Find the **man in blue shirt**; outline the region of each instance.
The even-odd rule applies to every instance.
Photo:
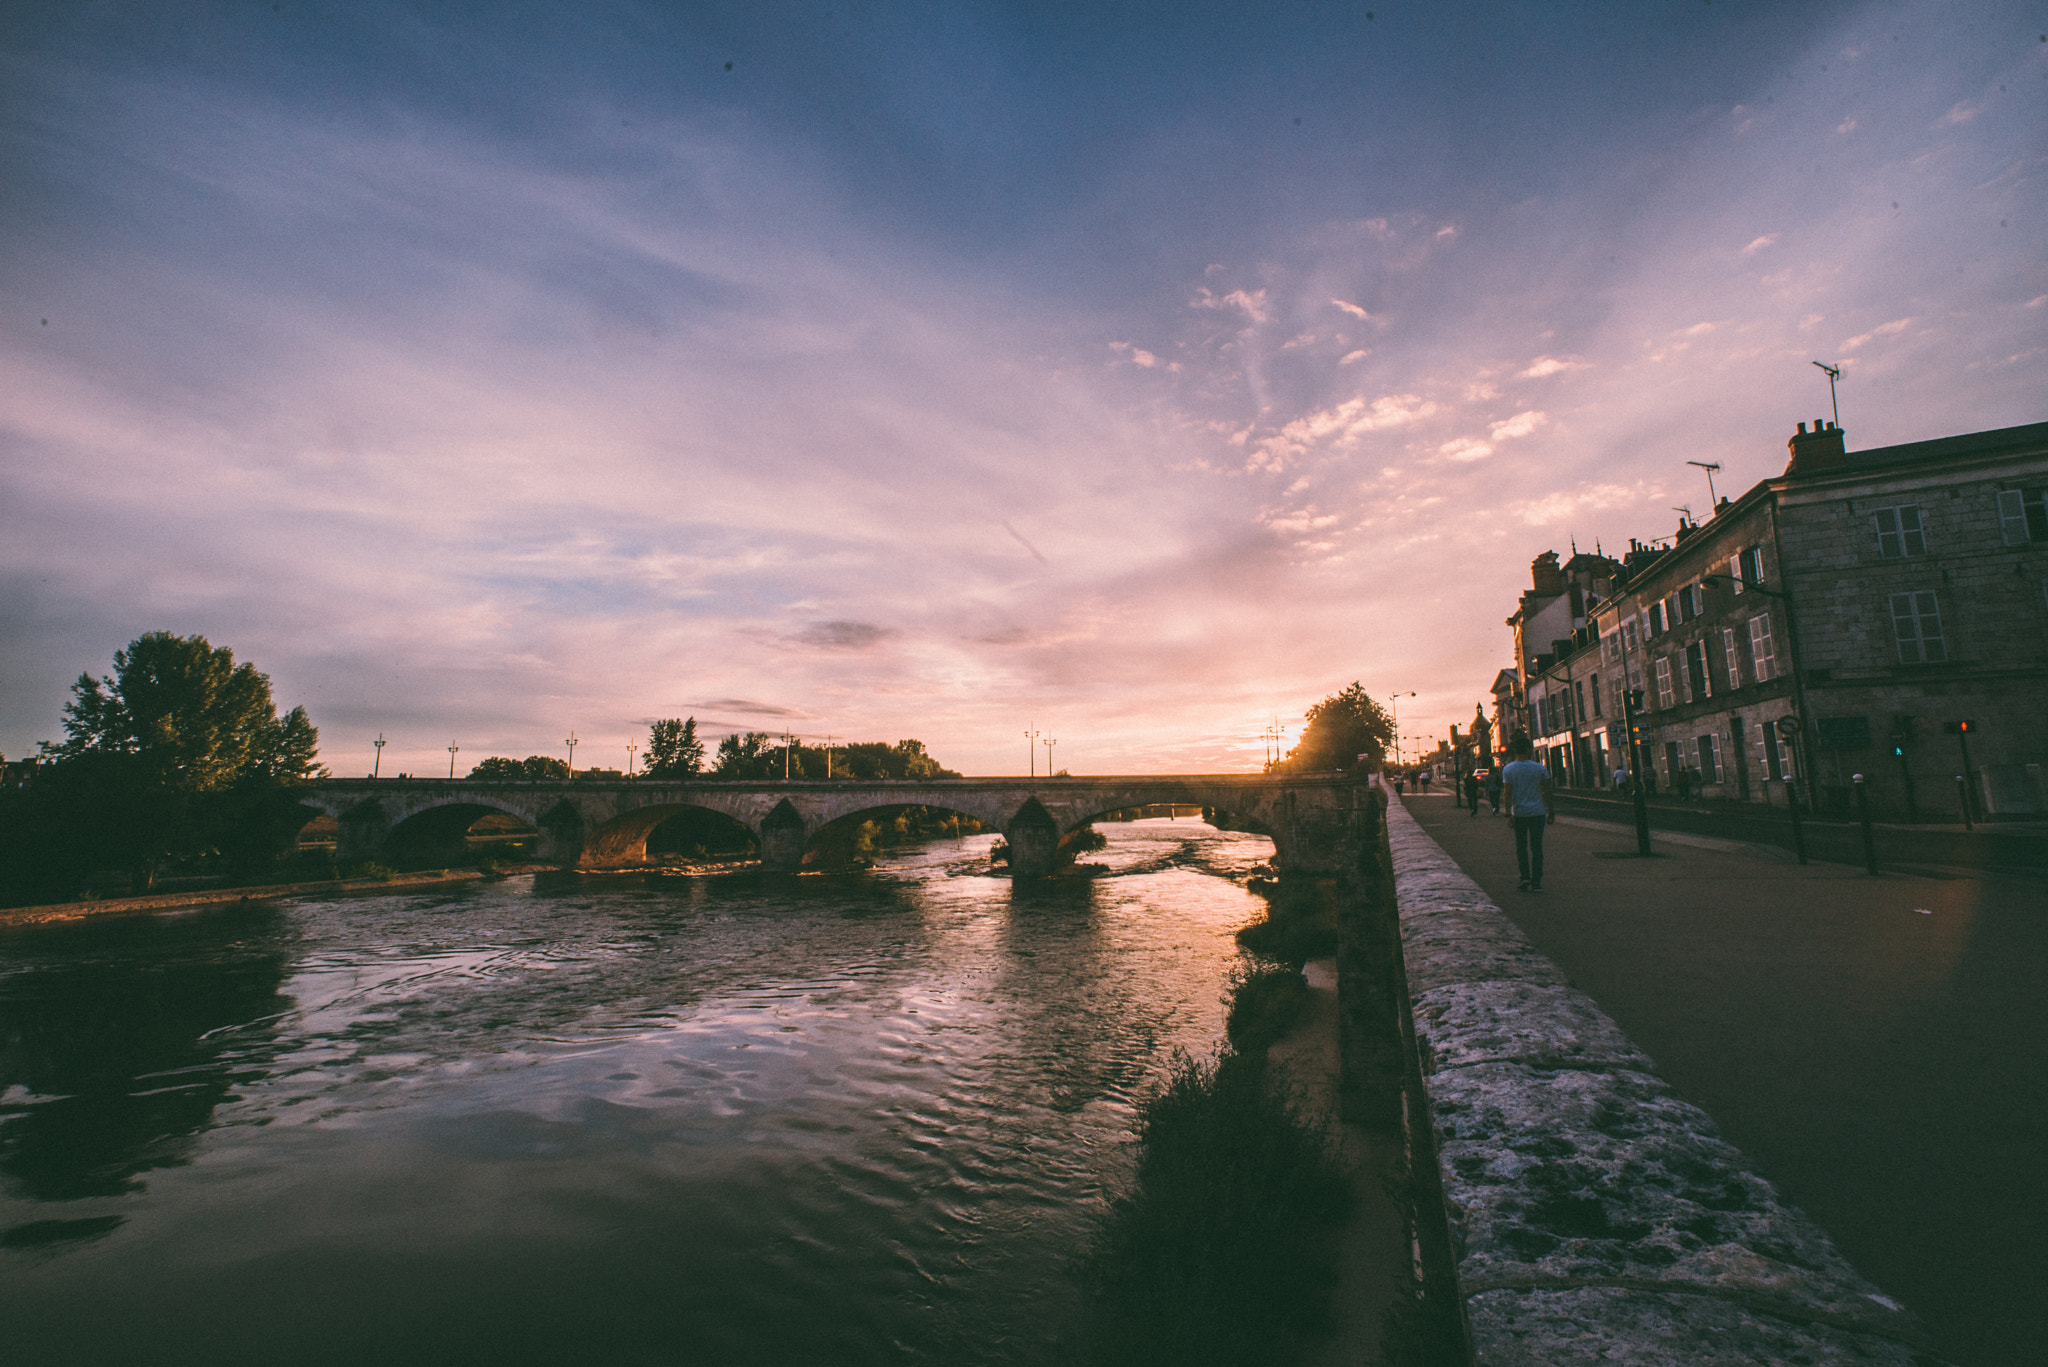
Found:
[[[1544,868],[1543,839],[1545,826],[1556,819],[1551,801],[1552,785],[1549,769],[1533,760],[1533,745],[1526,735],[1518,735],[1511,741],[1510,751],[1514,758],[1502,771],[1502,780],[1514,828],[1521,890],[1541,893]]]

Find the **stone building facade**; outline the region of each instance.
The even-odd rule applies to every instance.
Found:
[[[1813,806],[1848,811],[1857,774],[1882,815],[1957,819],[1966,792],[1972,817],[2048,812],[2041,771],[2048,754],[2048,422],[1850,453],[1839,428],[1820,421],[1792,436],[1787,471],[1719,504],[1704,522],[1683,522],[1668,542],[1635,545],[1550,650],[1524,655],[1525,629],[1516,628],[1530,733],[1561,784],[1604,787],[1633,765],[1622,718],[1624,690],[1641,688],[1644,776],[1660,789],[1683,787],[1707,797],[1783,805],[1790,780]],[[1530,613],[1527,594],[1516,616],[1548,624],[1557,614]]]

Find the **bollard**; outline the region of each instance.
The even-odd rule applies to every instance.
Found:
[[[1642,779],[1638,776],[1631,781],[1633,807],[1639,856],[1648,857],[1652,852],[1648,814]]]
[[[1968,788],[1965,776],[1958,774],[1956,778],[1956,785],[1958,793],[1960,810],[1967,830],[1975,830],[1971,815]]]
[[[1877,876],[1879,871],[1864,776],[1859,773],[1852,776],[1866,862],[1867,871],[1873,876]]]
[[[1784,780],[1792,826],[1795,853],[1799,864],[1806,865],[1808,861],[1799,806],[1799,801],[1794,781],[1788,778]]]

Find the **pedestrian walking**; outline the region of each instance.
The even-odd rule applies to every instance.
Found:
[[[1619,766],[1614,769],[1612,777],[1612,786],[1616,789],[1621,789],[1627,787],[1628,775],[1628,769]]]
[[[1492,814],[1500,815],[1504,783],[1501,767],[1496,767],[1489,772],[1485,782],[1485,791],[1491,806]]]
[[[1503,777],[1515,834],[1520,890],[1539,892],[1543,891],[1545,826],[1556,819],[1552,804],[1552,781],[1547,767],[1533,761],[1533,744],[1524,736],[1517,736],[1509,747],[1515,759],[1504,768]]]
[[[1475,772],[1468,772],[1464,779],[1465,800],[1469,808],[1469,815],[1476,817],[1479,807],[1481,781]]]

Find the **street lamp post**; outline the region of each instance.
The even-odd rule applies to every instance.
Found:
[[[448,748],[450,759],[449,778],[452,780],[455,776],[455,770],[456,756],[460,747],[451,740],[451,744]]]
[[[1054,773],[1053,766],[1052,747],[1058,743],[1056,739],[1047,738],[1042,741],[1047,750],[1047,775],[1049,779]]]
[[[573,758],[574,749],[579,742],[572,728],[570,736],[564,742],[568,749],[569,762],[568,766],[569,776],[572,780],[574,775]]]
[[[627,774],[629,778],[633,776],[634,760],[638,747],[637,743],[629,742],[626,747],[628,754],[628,763]]]
[[[1035,767],[1036,743],[1041,733],[1035,729],[1027,728],[1025,735],[1027,739],[1027,760],[1029,768],[1029,776],[1035,778],[1036,774]]]
[[[1394,732],[1395,750],[1395,762],[1397,767],[1401,764],[1400,747],[1400,736],[1398,732],[1398,715],[1397,702],[1400,697],[1405,696],[1413,698],[1418,695],[1413,691],[1391,693],[1389,700],[1389,717]]]
[[[376,752],[373,763],[373,780],[379,777],[381,765],[381,750],[388,743],[381,733],[373,743]]]

